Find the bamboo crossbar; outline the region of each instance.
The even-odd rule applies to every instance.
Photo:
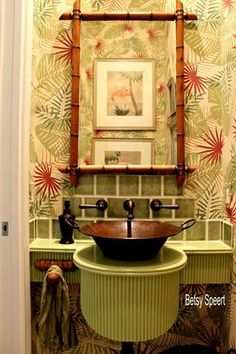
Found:
[[[116,12],[92,13],[94,12],[88,13],[84,13],[80,12],[79,15],[80,20],[85,22],[86,21],[176,21],[176,13],[157,13],[152,11],[150,12]],[[60,16],[59,20],[73,20],[73,14],[69,13],[65,13]],[[197,15],[190,13],[186,13],[188,14],[184,14],[184,20],[197,20]]]
[[[195,168],[185,167],[185,140],[184,117],[184,20],[197,20],[197,15],[190,13],[184,13],[182,1],[176,0],[176,13],[135,12],[117,12],[113,13],[109,12],[101,13],[82,13],[80,10],[80,0],[74,2],[72,15],[67,13],[60,16],[60,20],[73,20],[73,27],[72,32],[73,36],[72,53],[72,89],[71,112],[70,149],[70,166],[60,166],[58,169],[62,172],[70,174],[70,180],[73,185],[77,185],[78,181],[78,175],[86,173],[138,173],[142,174],[146,173],[153,174],[177,174],[177,186],[184,184],[186,173],[194,172]],[[172,165],[128,166],[78,166],[79,154],[79,120],[80,98],[80,25],[81,21],[109,21],[115,21],[128,20],[151,21],[176,21],[176,111],[177,133],[177,165]]]
[[[77,171],[78,175],[83,174],[143,174],[164,175],[178,175],[179,169],[177,165],[82,165],[77,167]],[[57,164],[56,166],[59,171],[63,173],[70,173],[70,166],[62,164]],[[189,166],[184,168],[184,174],[192,173],[196,170],[196,166]]]

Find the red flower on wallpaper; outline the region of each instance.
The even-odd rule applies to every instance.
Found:
[[[186,63],[184,69],[184,77],[185,89],[189,94],[194,93],[195,95],[205,93],[207,87],[205,82],[205,78],[202,77],[197,75],[197,66],[189,63]]]
[[[87,80],[92,81],[94,78],[94,72],[93,67],[88,67],[90,68],[86,68],[85,71]]]
[[[37,187],[37,191],[36,195],[41,194],[45,196],[51,197],[52,196],[54,197],[58,195],[61,189],[61,184],[60,180],[52,175],[52,166],[47,163],[43,162],[36,164],[34,171],[35,173],[34,177],[35,185],[36,189]]]
[[[197,145],[198,147],[204,149],[200,152],[206,155],[201,159],[208,159],[209,162],[213,164],[215,163],[219,163],[222,155],[222,150],[224,145],[224,141],[223,134],[222,130],[218,131],[216,128],[214,133],[211,129],[207,134],[206,132],[205,136],[201,139],[204,141],[204,144]]]
[[[71,33],[70,33],[66,30],[62,33],[61,33],[58,39],[60,45],[56,45],[52,47],[57,50],[54,51],[54,52],[58,57],[58,59],[62,59],[66,64],[70,64],[71,63],[72,53],[72,38]]]
[[[223,0],[223,5],[224,9],[227,9],[232,10],[233,6],[233,0]]]
[[[158,37],[159,33],[159,29],[158,29],[157,25],[152,25],[147,29],[148,37],[150,40],[154,40]]]
[[[158,86],[156,91],[158,96],[164,96],[166,92],[166,90],[165,83],[162,82],[158,84],[160,85]]]
[[[104,40],[102,39],[98,39],[96,42],[95,47],[96,51],[101,52],[105,50],[106,46],[106,44]]]
[[[233,225],[236,225],[236,201],[234,200],[233,199],[232,195],[229,203],[230,204],[226,204],[225,209],[226,216]]]
[[[122,24],[122,28],[125,33],[125,31],[129,32],[133,32],[135,29],[135,24],[132,22],[128,21],[124,21]]]

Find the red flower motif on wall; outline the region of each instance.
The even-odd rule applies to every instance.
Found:
[[[36,164],[34,171],[35,173],[34,177],[35,185],[36,189],[37,187],[37,191],[36,195],[41,194],[44,196],[48,196],[49,197],[53,196],[54,197],[58,195],[61,189],[61,183],[59,179],[53,176],[52,175],[52,166],[47,163],[43,162]]]
[[[232,196],[229,203],[230,204],[226,204],[225,209],[226,216],[233,225],[236,225],[236,201],[232,199],[234,198]]]
[[[151,25],[153,26],[150,26],[147,30],[149,40],[154,40],[158,37],[159,33],[159,30],[157,26],[155,25]]]
[[[125,33],[125,31],[129,32],[133,32],[135,29],[135,24],[132,22],[128,21],[124,21],[122,24],[122,28]]]
[[[98,39],[96,42],[95,47],[96,51],[101,52],[105,50],[106,46],[105,41],[102,39]]]
[[[88,67],[90,68],[86,68],[85,71],[87,80],[89,80],[89,81],[94,79],[94,72],[93,67]]]
[[[233,6],[233,0],[223,0],[223,5],[224,9],[227,9],[232,10]]]
[[[224,142],[223,133],[221,129],[219,133],[217,129],[216,128],[214,133],[210,129],[208,133],[204,134],[206,135],[201,139],[206,143],[204,144],[196,145],[199,147],[204,149],[200,152],[207,155],[201,159],[208,159],[209,162],[214,164],[215,163],[219,163],[221,158],[223,146],[224,146]]]
[[[164,96],[166,92],[166,88],[164,83],[162,81],[157,88],[156,92],[157,90],[157,95],[162,96]]]
[[[67,63],[65,64],[69,64],[71,63],[72,53],[72,38],[71,33],[69,33],[66,29],[65,31],[61,33],[58,39],[60,45],[56,45],[52,47],[55,49],[55,53],[58,57],[58,59],[61,59]]]
[[[185,66],[184,71],[184,77],[185,89],[189,94],[194,93],[195,95],[205,93],[207,87],[205,83],[205,79],[202,77],[197,75],[197,66],[189,63],[188,62]]]

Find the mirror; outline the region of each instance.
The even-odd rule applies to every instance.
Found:
[[[178,186],[182,184],[186,173],[191,172],[191,168],[185,167],[184,152],[184,99],[183,28],[184,20],[193,20],[198,18],[192,14],[184,14],[182,1],[176,0],[176,11],[171,13],[140,12],[84,13],[80,12],[80,1],[75,1],[72,14],[64,14],[59,18],[63,20],[73,19],[72,78],[71,131],[71,149],[70,166],[59,166],[60,171],[70,173],[72,183],[76,185],[78,174],[83,173],[133,173],[176,174]],[[176,126],[176,148],[169,149],[171,137]],[[168,94],[163,95],[166,89]],[[172,150],[172,156],[168,153]]]

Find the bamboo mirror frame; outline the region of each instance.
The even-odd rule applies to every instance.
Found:
[[[195,170],[195,166],[185,166],[185,151],[184,96],[184,20],[197,20],[197,16],[192,13],[184,13],[183,5],[180,0],[176,0],[176,11],[172,13],[138,12],[126,12],[86,13],[82,13],[80,9],[80,0],[74,2],[72,13],[65,13],[60,16],[60,20],[72,20],[72,72],[71,117],[70,140],[70,162],[69,166],[63,165],[56,165],[61,172],[70,174],[70,182],[74,185],[78,185],[78,176],[81,174],[95,174],[99,173],[110,174],[140,174],[177,175],[177,186],[181,186],[185,180],[185,175]],[[78,166],[79,154],[79,121],[80,99],[80,25],[81,21],[130,21],[176,21],[176,120],[177,152],[177,161],[176,165],[82,165]]]

